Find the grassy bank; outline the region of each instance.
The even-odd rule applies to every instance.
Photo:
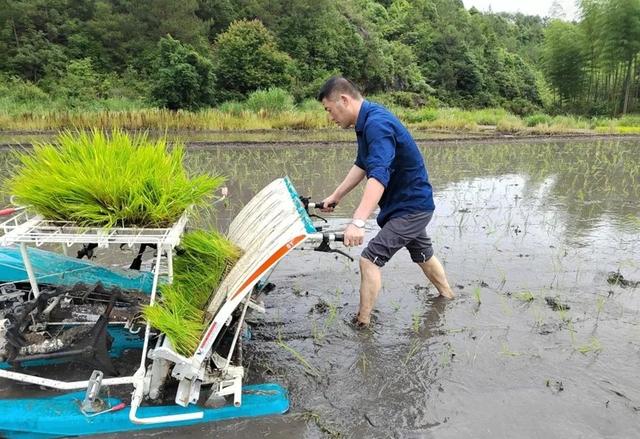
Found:
[[[268,131],[325,130],[318,140],[334,140],[342,135],[326,134],[335,130],[320,103],[310,100],[294,105],[291,99],[270,96],[268,91],[260,95],[253,95],[243,102],[227,102],[218,107],[194,112],[169,110],[149,107],[142,104],[102,101],[67,109],[59,103],[25,102],[18,103],[0,99],[0,132],[55,131],[67,128],[89,129],[94,128],[138,130],[216,131],[229,132],[263,131],[261,135],[269,138]],[[551,116],[543,113],[520,117],[500,108],[471,110],[452,108],[407,108],[391,106],[392,110],[414,131],[468,134],[512,134],[516,135],[551,134],[640,134],[640,115],[630,115],[620,118],[590,118],[575,116]]]

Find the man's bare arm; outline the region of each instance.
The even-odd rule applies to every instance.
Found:
[[[370,216],[377,206],[384,192],[385,188],[376,178],[368,178],[363,195],[358,207],[354,213],[353,218],[366,220]]]
[[[330,204],[337,203],[363,180],[366,174],[364,170],[354,164],[343,181],[334,191],[331,195],[323,200],[326,206],[322,211],[332,211],[333,208],[328,207]]]

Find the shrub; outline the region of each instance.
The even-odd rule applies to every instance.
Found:
[[[433,108],[422,108],[422,109],[411,111],[406,111],[403,115],[402,119],[409,123],[432,122],[438,118],[438,110]]]
[[[216,69],[217,83],[221,99],[238,99],[255,90],[273,87],[288,87],[291,83],[291,75],[293,68],[293,62],[287,54],[278,49],[275,38],[263,24],[257,20],[250,21],[240,20],[231,24],[226,32],[219,35],[214,47],[214,54],[216,62]]]
[[[546,124],[547,125],[551,124],[552,120],[553,120],[551,116],[544,114],[535,114],[524,119],[527,126],[528,127],[534,127],[538,125]]]
[[[215,77],[211,61],[197,53],[190,46],[185,45],[169,36],[161,39],[158,45],[158,54],[155,60],[152,78],[151,91],[152,97],[158,105],[174,110],[181,109],[188,109],[193,110],[211,105],[214,99]]]
[[[217,107],[219,111],[225,113],[236,116],[240,116],[246,110],[243,104],[237,101],[227,101],[221,104]]]
[[[267,90],[259,90],[254,92],[249,95],[245,103],[247,109],[254,112],[259,112],[263,111],[272,114],[286,111],[290,111],[294,108],[292,95],[285,90],[278,88],[270,88]]]
[[[305,99],[296,106],[297,109],[302,112],[323,112],[324,108],[322,104],[315,99]]]

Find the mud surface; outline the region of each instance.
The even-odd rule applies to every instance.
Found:
[[[134,437],[301,438],[341,437],[360,438],[499,438],[508,437],[627,438],[640,437],[640,386],[637,373],[640,360],[640,146],[636,141],[516,145],[426,146],[424,152],[435,190],[437,209],[428,231],[458,297],[452,301],[442,300],[402,249],[383,270],[383,287],[371,330],[355,330],[349,323],[357,308],[359,277],[357,259],[360,249],[350,251],[356,262],[324,253],[297,250],[285,258],[270,278],[278,286],[264,298],[267,314],[254,316],[253,339],[245,345],[244,357],[249,373],[246,382],[276,381],[290,390],[291,410],[284,416],[144,433]],[[353,162],[354,147],[292,148],[249,150],[216,148],[191,152],[189,158],[192,169],[215,169],[229,177],[231,199],[212,216],[200,221],[223,229],[252,194],[276,177],[288,174],[299,192],[319,200],[333,189]],[[357,192],[342,202],[329,224],[338,231],[350,216],[358,198]],[[0,393],[14,395],[26,387],[0,380]],[[375,222],[368,222],[368,239],[376,233]],[[120,438],[132,435],[107,435]]]

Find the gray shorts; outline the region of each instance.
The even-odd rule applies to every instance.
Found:
[[[361,256],[369,260],[378,266],[383,267],[397,251],[404,247],[409,251],[412,261],[419,263],[427,262],[433,255],[433,250],[431,240],[426,232],[426,227],[432,218],[433,212],[418,212],[390,219],[382,228],[378,234],[371,240],[363,251]]]

